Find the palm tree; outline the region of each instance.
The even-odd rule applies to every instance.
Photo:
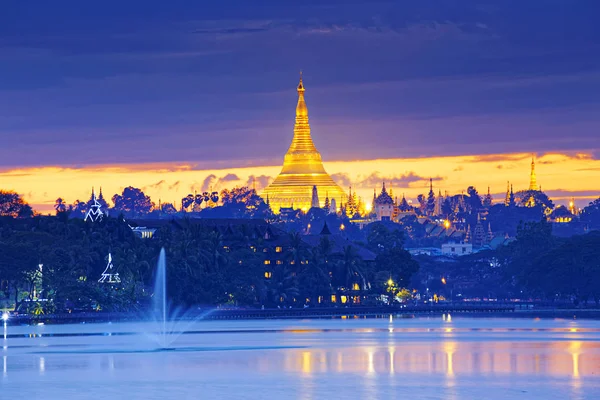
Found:
[[[201,255],[207,263],[207,268],[209,272],[218,272],[222,266],[224,266],[228,261],[227,253],[223,241],[222,235],[218,232],[214,231],[209,233],[202,244]]]
[[[343,248],[343,253],[337,263],[335,280],[338,287],[343,287],[347,290],[352,290],[355,283],[358,284],[361,289],[365,288],[366,284],[365,274],[362,267],[360,258],[358,256],[354,247],[350,245],[348,245]]]
[[[276,304],[280,304],[285,305],[290,302],[299,295],[296,278],[288,268],[280,265],[274,269],[272,276],[267,285],[267,289],[270,296],[271,301]]]
[[[66,212],[67,208],[67,206],[63,199],[59,197],[59,198],[56,199],[54,207],[57,214],[62,212]]]
[[[293,265],[293,269],[297,271],[301,268],[300,266],[307,260],[308,256],[306,248],[303,242],[302,237],[298,232],[290,233],[290,250],[287,254],[288,262]]]

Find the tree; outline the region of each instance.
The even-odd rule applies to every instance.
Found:
[[[442,205],[442,214],[448,217],[449,216],[453,213],[453,206],[451,201],[449,197],[446,197]]]
[[[334,280],[338,288],[339,287],[343,287],[347,290],[352,290],[355,283],[358,284],[361,289],[366,287],[366,281],[360,259],[357,254],[355,249],[352,245],[344,246],[343,253],[336,262],[336,270],[334,276]]]
[[[131,216],[141,215],[149,213],[154,206],[149,196],[145,195],[142,190],[130,186],[124,189],[121,195],[115,194],[112,199],[114,205],[114,209],[126,215]]]
[[[426,206],[426,212],[428,216],[433,216],[435,211],[436,201],[435,195],[432,189],[431,188],[428,194]]]
[[[589,203],[589,205],[582,210],[580,217],[581,221],[588,225],[592,229],[600,229],[600,198],[599,198]]]
[[[66,212],[67,208],[65,201],[61,198],[60,197],[56,199],[55,203],[54,208],[57,214],[62,212]]]
[[[236,218],[272,218],[273,215],[269,205],[258,195],[254,189],[250,189],[247,187],[242,187],[229,190],[225,189],[221,191],[222,209],[217,211],[220,212],[225,213],[226,216]],[[212,211],[206,210],[210,216]]]
[[[31,207],[22,199],[20,195],[12,191],[8,191],[0,190],[0,216],[9,216],[14,218],[19,217],[21,218],[30,217],[33,215],[33,211]]]
[[[423,194],[419,194],[417,198],[419,205],[419,209],[421,214],[425,214],[427,206],[426,199],[424,195]]]
[[[177,213],[177,211],[173,204],[169,203],[163,203],[161,206],[161,212],[167,214],[173,214]]]
[[[583,236],[573,236],[557,247],[546,252],[535,260],[532,266],[532,272],[536,287],[550,297],[561,296],[571,296],[577,303],[582,302],[586,303],[591,299],[595,300],[596,304],[600,303],[600,232],[595,231]]]
[[[467,190],[468,197],[467,200],[469,210],[473,213],[476,213],[482,206],[482,201],[481,197],[474,186],[469,186]]]
[[[544,293],[544,287],[542,278],[545,273],[545,269],[537,261],[539,257],[556,246],[556,238],[552,236],[552,225],[544,219],[539,222],[528,222],[519,224],[517,231],[516,240],[507,246],[500,249],[499,256],[505,266],[506,279],[514,285],[518,285],[530,290],[534,293]]]

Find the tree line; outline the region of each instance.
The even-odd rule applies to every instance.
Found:
[[[376,262],[365,262],[350,244],[333,253],[333,243],[324,235],[315,246],[308,246],[298,232],[286,233],[289,246],[283,251],[284,263],[265,266],[265,253],[255,250],[264,247],[264,238],[241,233],[225,236],[212,228],[198,224],[188,224],[177,230],[167,224],[158,231],[153,239],[140,239],[123,219],[110,217],[95,223],[69,218],[64,214],[51,217],[39,216],[27,219],[0,218],[0,297],[18,309],[33,304],[41,314],[76,309],[118,311],[132,311],[144,309],[150,302],[157,258],[161,248],[166,248],[168,292],[173,303],[183,305],[220,305],[280,307],[331,304],[333,295],[337,295],[336,302],[341,303],[343,294],[348,305],[356,301],[355,295],[375,297],[390,294],[389,279],[394,280],[398,289],[407,286],[418,265],[403,247],[402,232],[390,231],[382,225],[373,229],[366,244],[376,255]],[[121,284],[98,283],[99,279],[106,266],[108,252],[121,279]],[[32,300],[43,299],[42,303]]]

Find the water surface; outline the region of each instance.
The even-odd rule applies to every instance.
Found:
[[[190,332],[178,337],[168,351],[157,351],[151,338],[152,324],[136,323],[23,326],[7,326],[2,353],[0,387],[1,398],[88,399],[202,399],[225,398],[248,399],[516,399],[594,399],[600,392],[600,321],[594,321],[454,318],[449,322],[437,318],[228,321],[200,321],[187,328]]]

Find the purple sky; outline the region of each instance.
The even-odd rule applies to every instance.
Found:
[[[0,22],[0,167],[189,161],[220,166],[279,164],[291,139],[299,69],[304,71],[307,101],[315,143],[328,160],[337,160],[497,153],[584,150],[600,159],[600,35],[597,0],[493,1],[299,1],[174,1],[98,2],[36,0],[3,4]]]

